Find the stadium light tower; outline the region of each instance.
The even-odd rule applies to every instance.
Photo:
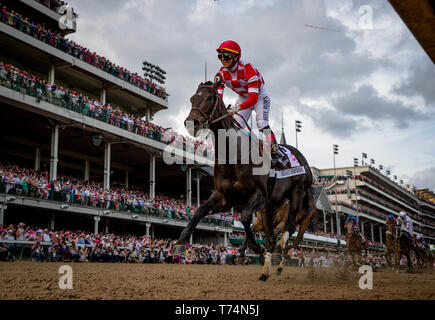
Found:
[[[381,165],[379,165],[379,171],[382,171],[383,170],[383,166]]]
[[[164,85],[166,78],[165,76],[166,72],[158,66],[144,60],[142,70],[144,70],[144,76],[148,78],[156,81]]]
[[[370,165],[374,165],[375,164],[375,160],[374,159],[370,159]]]
[[[386,170],[386,174],[388,178],[391,173],[391,171],[390,170]]]
[[[336,217],[337,231],[338,239],[341,235],[341,231],[340,222],[338,214],[338,209],[337,190],[337,185],[336,172],[335,155],[337,155],[339,150],[339,146],[335,144],[333,144],[333,152],[334,170],[334,185],[335,193],[336,211]]]
[[[295,125],[296,141],[296,149],[298,149],[298,142],[297,135],[298,137],[298,132],[301,132],[301,123],[303,123],[299,120],[295,120]]]
[[[358,159],[356,158],[354,158],[354,168],[355,184],[355,192],[356,200],[355,202],[357,214],[358,221],[359,220],[359,216],[358,199],[358,191],[356,181],[356,168],[358,165]]]
[[[362,153],[362,160],[361,165],[364,166],[364,159],[367,159],[367,154],[366,153]]]

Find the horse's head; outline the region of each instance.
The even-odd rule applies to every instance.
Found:
[[[197,131],[201,129],[208,129],[212,123],[226,112],[225,108],[218,94],[217,89],[221,84],[222,80],[219,74],[215,76],[215,83],[208,81],[199,85],[197,91],[190,99],[192,106],[189,114],[184,123],[186,128],[187,128],[193,124],[193,134],[196,135]]]
[[[345,226],[347,233],[347,234],[351,234],[353,231],[353,222],[352,220],[348,220],[350,221],[346,222]]]

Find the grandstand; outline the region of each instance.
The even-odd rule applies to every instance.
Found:
[[[2,47],[0,54],[0,102],[3,112],[3,122],[0,143],[0,161],[6,171],[6,165],[13,166],[11,180],[3,181],[0,187],[0,224],[16,224],[21,221],[56,229],[77,227],[94,232],[126,232],[176,238],[187,223],[186,212],[193,212],[201,200],[209,197],[213,181],[204,168],[210,162],[204,147],[203,157],[186,153],[201,146],[151,122],[154,114],[168,110],[168,96],[165,89],[90,50],[65,38],[77,29],[78,17],[74,12],[73,22],[68,29],[59,27],[59,7],[46,7],[48,1],[22,0],[18,1],[2,1],[3,8],[0,19],[0,40]],[[84,184],[88,183],[113,196],[113,190],[141,190],[144,200],[152,202],[147,207],[128,204],[129,199],[120,199],[121,205],[106,199],[104,207],[83,203],[75,190],[58,190],[55,181],[67,182]],[[201,222],[190,241],[216,241],[226,243],[233,228],[225,220],[212,217]],[[19,177],[24,177],[26,170],[33,170],[31,174],[47,172],[48,177],[39,174],[37,190],[50,190],[31,195],[23,193]],[[189,165],[167,165],[162,158],[163,152],[170,142],[177,144],[174,153],[178,158],[190,159]],[[179,207],[169,216],[162,198],[171,199]]]
[[[318,169],[313,167],[312,171],[318,185],[322,185],[326,191],[333,209],[338,211],[340,224],[340,230],[343,234],[345,217],[349,215],[359,216],[361,229],[369,240],[381,244],[385,242],[385,221],[388,214],[393,214],[397,216],[400,211],[405,211],[414,220],[414,233],[421,234],[430,243],[435,243],[435,203],[430,201],[428,196],[424,198],[425,194],[423,190],[418,193],[414,186],[400,184],[386,176],[378,169],[369,165],[336,168],[336,183],[334,177],[334,169]],[[337,232],[337,223],[333,214],[329,228],[332,233]]]

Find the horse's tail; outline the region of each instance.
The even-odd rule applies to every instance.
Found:
[[[313,187],[310,187],[307,191],[305,195],[302,200],[301,207],[305,214],[310,216],[313,229],[316,230],[322,230],[323,226],[323,222],[316,219],[317,213],[316,205],[315,200],[314,191]]]

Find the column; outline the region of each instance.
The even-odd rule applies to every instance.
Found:
[[[190,234],[189,244],[192,245],[193,241],[193,231],[191,235]]]
[[[127,169],[125,172],[125,188],[128,188],[129,186],[129,173]]]
[[[364,225],[365,225],[364,221],[361,220],[361,232],[365,235]]]
[[[224,234],[224,246],[227,247],[228,245],[228,234],[226,231]]]
[[[106,218],[105,231],[106,234],[110,233],[109,232],[109,219]]]
[[[56,125],[52,128],[51,142],[51,146],[50,167],[50,180],[56,180],[57,178],[57,173],[58,153],[58,149],[59,131],[59,127],[60,126]]]
[[[150,228],[151,224],[150,223],[146,223],[146,236],[149,237],[150,235]]]
[[[146,121],[150,121],[151,115],[151,111],[149,107],[147,107],[146,110]]]
[[[331,233],[334,234],[334,223],[332,215],[331,218]]]
[[[49,68],[48,79],[48,83],[49,85],[53,85],[55,81],[55,65],[51,62],[50,61]]]
[[[111,166],[111,143],[107,141],[105,141],[105,146],[104,165],[104,187],[105,189],[109,189],[110,187],[110,178]]]
[[[150,189],[149,191],[150,197],[152,200],[155,196],[155,156],[153,155],[151,155],[150,162]]]
[[[154,233],[155,235],[154,230],[154,226],[156,225],[152,224],[151,227],[151,236],[153,240],[154,238]]]
[[[84,163],[84,179],[85,181],[89,181],[90,175],[90,162],[89,160],[85,160]]]
[[[196,180],[197,184],[197,205],[199,208],[200,204],[200,180],[201,176],[199,172],[199,171],[196,172],[197,182]]]
[[[379,237],[381,245],[383,244],[382,233],[383,235],[382,230],[383,232],[382,228],[382,225],[379,225]]]
[[[192,195],[191,188],[191,176],[192,168],[188,168],[186,171],[186,197],[187,205],[190,206],[191,206],[191,193]]]
[[[374,242],[374,227],[373,223],[370,224],[371,230],[371,241]]]
[[[0,225],[3,225],[4,223],[4,216],[5,206],[6,205],[2,204],[0,206]]]
[[[326,218],[326,213],[323,209],[322,212],[323,210],[323,216],[324,220],[323,218],[324,222],[324,233],[327,233]]]
[[[35,157],[34,166],[34,170],[39,170],[40,168],[41,155],[41,151],[40,147],[37,147],[35,150]]]
[[[100,220],[100,217],[96,216],[94,218],[94,234],[97,234],[98,232],[98,224]]]
[[[100,102],[102,103],[103,107],[106,102],[106,96],[107,90],[104,84],[103,85],[100,92]]]
[[[50,226],[50,230],[53,231],[54,231],[55,225],[55,216],[54,211],[51,215]]]

